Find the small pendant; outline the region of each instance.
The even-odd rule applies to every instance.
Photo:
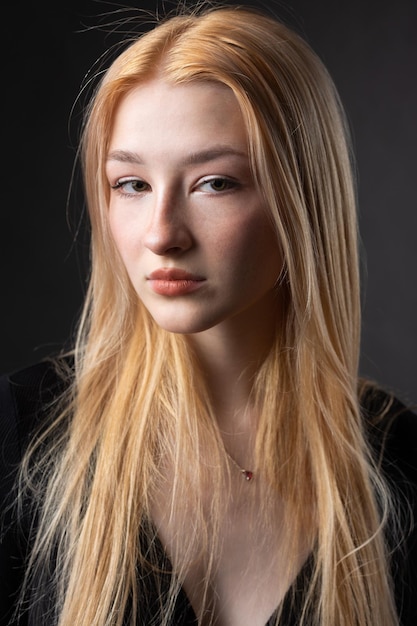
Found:
[[[253,472],[248,470],[241,470],[241,471],[243,474],[246,481],[251,481],[253,477]]]

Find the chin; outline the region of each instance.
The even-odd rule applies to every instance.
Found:
[[[195,318],[197,317],[181,319],[179,318],[160,316],[151,314],[156,324],[165,331],[170,333],[187,335],[199,333],[214,327],[219,322],[215,322],[212,320],[203,320]]]
[[[158,326],[167,332],[174,334],[190,335],[199,333],[209,329],[212,326],[201,326],[194,324],[169,323],[161,323],[155,320]]]

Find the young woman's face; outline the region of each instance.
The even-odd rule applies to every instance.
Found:
[[[106,167],[108,180],[111,189],[109,215],[111,232],[132,283],[140,299],[158,324],[170,332],[197,333],[222,324],[239,324],[239,319],[259,326],[275,306],[274,285],[282,265],[278,244],[250,170],[245,126],[236,98],[229,88],[210,82],[181,85],[171,85],[161,80],[154,80],[135,89],[125,96],[117,110]]]

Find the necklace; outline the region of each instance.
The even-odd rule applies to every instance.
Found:
[[[233,464],[239,471],[243,476],[246,481],[251,481],[253,478],[253,471],[241,468],[235,460],[231,456],[226,449],[226,453],[228,457]]]

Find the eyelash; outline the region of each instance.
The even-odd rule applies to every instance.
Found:
[[[120,195],[132,197],[137,195],[146,190],[144,189],[141,191],[136,191],[130,192],[125,190],[128,185],[132,185],[140,183],[146,187],[146,183],[140,179],[134,178],[129,179],[121,179],[117,181],[114,185],[111,185],[111,188],[121,194]]]
[[[219,181],[225,185],[224,189],[211,190],[213,194],[225,192],[237,187],[238,183],[232,179],[226,177],[220,176],[215,176],[213,177],[209,177],[205,179],[197,185],[197,189],[201,187],[208,184],[213,184]]]
[[[137,178],[132,178],[130,179],[119,179],[114,185],[110,185],[111,189],[126,197],[134,197],[146,191],[149,187],[147,183]],[[211,189],[210,193],[217,194],[224,193],[238,187],[238,183],[232,179],[222,176],[213,176],[202,180],[202,181],[195,186],[195,189],[198,190],[205,185],[214,184],[219,182],[224,185],[224,189]],[[142,184],[145,189],[133,191],[127,191],[126,189],[128,185],[133,185],[136,184]]]

